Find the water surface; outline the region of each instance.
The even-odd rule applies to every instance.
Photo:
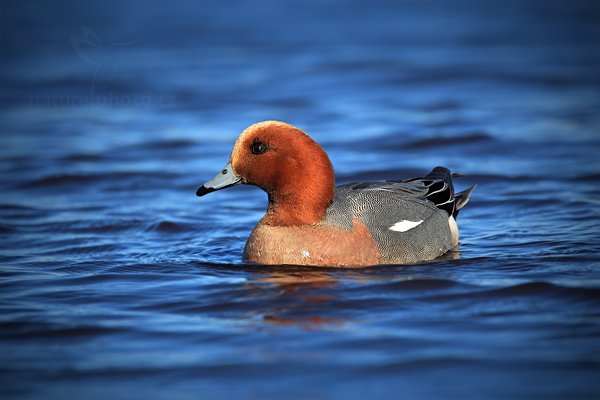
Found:
[[[2,2],[1,144],[0,251],[0,393],[6,399],[233,398],[343,399],[381,398],[432,399],[591,399],[600,397],[600,272],[600,158],[600,9],[596,1],[333,2],[174,2],[162,5],[111,1],[85,6],[77,2]],[[236,187],[198,199],[194,190],[224,166],[236,136],[249,124],[266,119],[284,120],[303,128],[325,147],[336,169],[337,183],[418,176],[439,164],[466,175],[455,182],[458,190],[479,184],[459,218],[461,248],[437,261],[417,265],[348,269],[251,266],[240,260],[246,238],[266,208],[266,195],[254,187]]]

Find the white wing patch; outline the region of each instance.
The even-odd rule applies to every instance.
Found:
[[[414,228],[419,225],[424,221],[422,220],[416,221],[404,220],[403,220],[396,223],[389,228],[389,230],[400,232],[405,232]]]
[[[308,250],[306,249],[302,249],[301,254],[301,258],[303,259],[310,258],[310,254]]]

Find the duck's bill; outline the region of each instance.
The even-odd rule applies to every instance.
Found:
[[[196,194],[198,196],[202,196],[212,192],[232,186],[241,183],[242,178],[234,174],[231,163],[230,161],[215,177],[205,183],[197,189]]]

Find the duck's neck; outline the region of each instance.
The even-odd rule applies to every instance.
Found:
[[[316,224],[324,218],[327,208],[333,200],[335,184],[333,170],[329,164],[329,168],[318,171],[308,171],[282,183],[275,189],[268,191],[269,199],[268,209],[263,219],[264,223],[275,226],[292,226]]]

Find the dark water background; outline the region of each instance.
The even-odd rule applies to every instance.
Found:
[[[81,2],[1,1],[0,282],[0,398],[5,399],[225,399],[237,398],[336,399],[390,398],[399,399],[597,399],[600,395],[600,76],[600,6],[598,1],[259,1]],[[413,177],[441,164],[466,175],[456,186],[480,185],[459,218],[461,250],[432,263],[351,270],[248,266],[240,262],[245,239],[266,208],[266,196],[258,189],[244,186],[197,199],[194,189],[224,166],[236,135],[249,124],[266,119],[284,120],[305,129],[328,151],[340,182]]]

